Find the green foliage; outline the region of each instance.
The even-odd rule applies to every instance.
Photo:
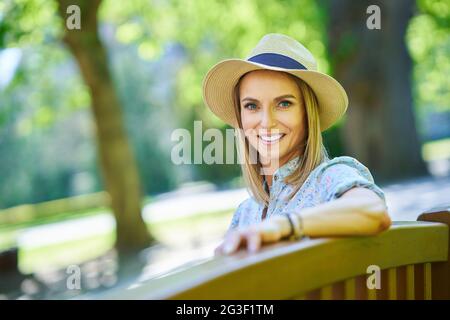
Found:
[[[417,110],[422,118],[428,112],[437,112],[450,111],[450,80],[449,76],[450,72],[450,3],[444,0],[437,1],[423,0],[419,0],[418,3],[419,14],[412,18],[407,35],[407,41],[411,55],[415,63],[414,74],[415,99]]]
[[[72,177],[85,170],[96,180],[95,145],[88,111],[90,97],[71,57],[58,42],[24,46],[20,48],[20,64],[13,79],[0,93],[0,207],[6,207],[21,203],[42,201],[64,197],[79,193],[72,186]],[[83,190],[84,193],[98,190],[99,182],[94,181],[91,187]]]
[[[56,4],[54,1],[42,0],[3,0],[0,4],[0,48],[9,47],[19,47],[40,44],[48,41],[58,36],[60,32],[59,23],[56,13]]]

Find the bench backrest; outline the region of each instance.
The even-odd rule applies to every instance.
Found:
[[[445,208],[422,214],[416,222],[395,222],[390,229],[376,236],[366,237],[311,239],[294,242],[281,242],[264,248],[258,254],[248,254],[242,251],[233,256],[212,258],[199,264],[138,285],[124,291],[118,292],[106,298],[137,299],[450,299],[450,266],[448,257],[450,212]],[[372,287],[380,279],[381,288]]]

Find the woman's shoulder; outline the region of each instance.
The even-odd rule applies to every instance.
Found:
[[[367,167],[354,158],[347,156],[340,156],[323,162],[313,170],[308,178],[309,184],[314,185],[315,190],[318,192],[322,201],[327,201],[338,198],[347,191],[355,187],[362,187],[370,189],[384,199],[384,193],[375,183],[372,175]]]
[[[324,176],[335,175],[358,174],[370,181],[373,181],[373,178],[368,168],[356,159],[352,157],[348,156],[341,156],[330,159],[323,162],[312,171],[312,175],[318,176],[316,178],[321,178]]]

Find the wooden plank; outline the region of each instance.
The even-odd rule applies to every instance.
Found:
[[[414,292],[415,290],[414,300],[423,300],[424,298],[424,264],[423,263],[414,265]]]
[[[376,290],[377,298],[377,300],[388,300],[389,298],[389,281],[388,270],[390,269],[383,269],[385,270],[381,270],[381,288]]]
[[[311,291],[306,294],[306,299],[309,300],[320,300],[321,296],[321,294],[320,289],[316,289]]]
[[[371,289],[367,288],[367,299],[370,300],[377,300],[377,289]]]
[[[336,300],[344,300],[345,298],[345,282],[343,281],[339,281],[333,284],[333,299]]]
[[[293,297],[292,300],[305,300],[307,299],[306,294],[300,294],[300,295]]]
[[[355,291],[356,299],[359,300],[366,300],[368,299],[367,292],[367,275],[365,274],[363,275],[362,275],[355,277]]]
[[[388,299],[391,300],[397,300],[397,268],[390,268],[388,271]]]
[[[355,300],[356,298],[355,282],[355,278],[352,278],[345,280],[345,299],[348,300]]]
[[[424,266],[424,299],[427,300],[431,300],[432,298],[432,270],[431,263],[425,263]]]
[[[442,262],[432,263],[431,265],[432,283],[431,281],[432,293],[432,298],[435,299],[447,300],[450,299],[450,261],[449,256],[450,238],[447,231],[447,258]],[[419,216],[417,220],[420,221],[424,221],[437,222],[445,224],[450,229],[450,204],[444,206],[436,208],[431,209],[424,213]]]
[[[407,280],[406,275],[406,266],[401,266],[397,268],[397,299],[400,300],[405,300],[406,298],[406,284]]]
[[[415,295],[414,284],[414,265],[407,265],[406,268],[406,299],[409,300],[414,300]]]
[[[320,300],[332,300],[332,285],[329,285],[322,288],[321,287],[320,294]]]

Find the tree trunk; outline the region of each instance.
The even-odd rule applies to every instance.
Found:
[[[66,30],[64,40],[73,54],[77,61],[83,78],[89,89],[92,101],[92,110],[96,125],[96,134],[101,168],[106,190],[110,194],[112,210],[116,221],[116,248],[122,253],[132,252],[148,246],[153,240],[149,234],[141,215],[141,190],[139,178],[133,154],[129,144],[123,122],[120,103],[116,93],[108,66],[108,59],[104,47],[101,42],[98,34],[97,13],[101,0],[59,0],[59,13],[63,20],[64,24],[68,16],[66,12],[68,6],[74,4],[79,5],[81,12],[81,30]]]
[[[414,0],[381,1],[367,0],[352,1],[348,0],[327,0],[329,16],[328,30],[330,54],[335,77],[342,83],[349,96],[349,107],[346,120],[342,131],[346,154],[356,157],[373,171],[377,179],[386,180],[403,178],[425,174],[426,170],[420,152],[420,145],[417,135],[412,103],[411,76],[412,63],[405,44],[405,35],[408,23],[414,8]],[[381,10],[381,30],[367,28],[366,21],[371,14],[366,13],[367,8],[373,4],[378,5]]]

